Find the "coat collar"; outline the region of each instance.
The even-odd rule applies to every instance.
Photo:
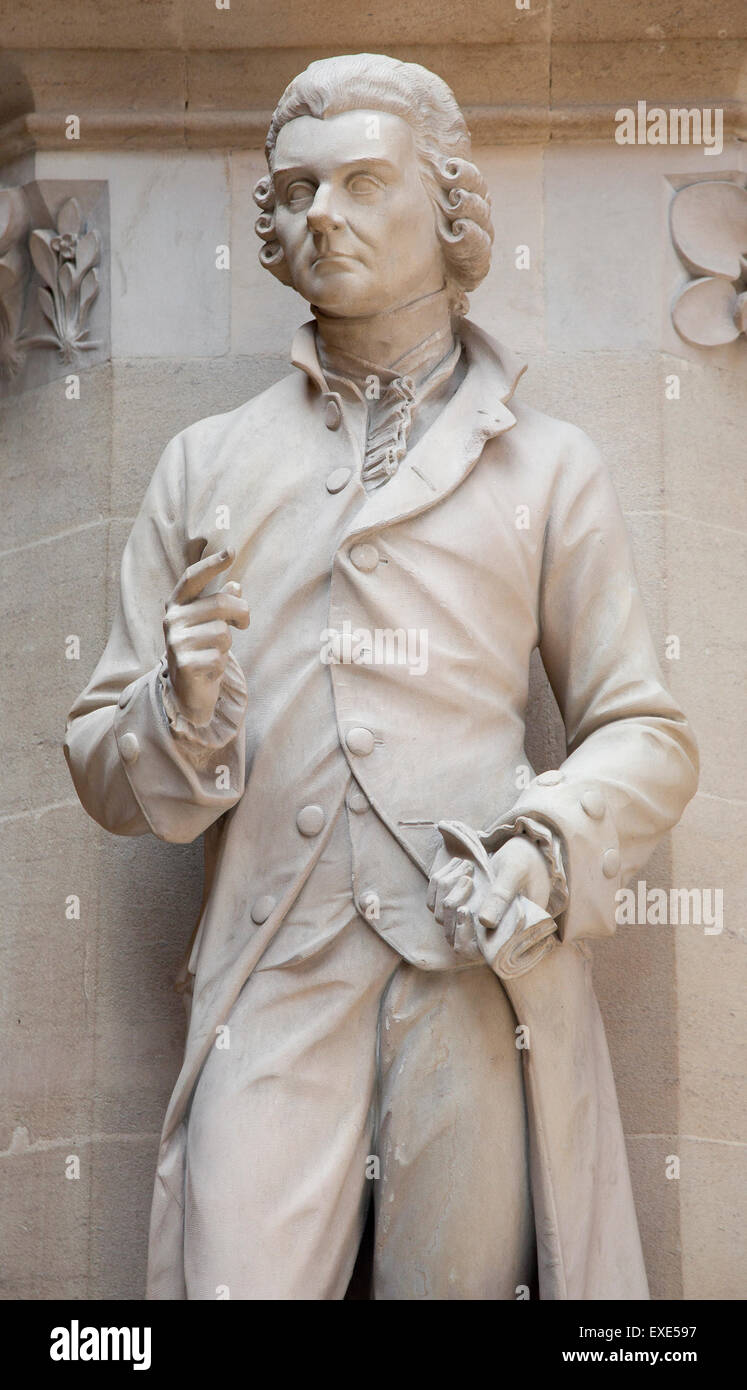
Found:
[[[463,382],[427,431],[410,450],[397,473],[385,484],[367,495],[361,508],[353,518],[345,539],[422,512],[450,494],[470,472],[488,440],[511,428],[517,420],[507,406],[526,365],[475,325],[464,319],[459,328],[468,367]],[[306,373],[321,394],[330,394],[316,351],[314,322],[302,325],[293,342],[291,363]],[[355,438],[358,432],[353,426],[350,437]]]

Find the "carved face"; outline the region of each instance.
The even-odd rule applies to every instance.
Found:
[[[382,112],[354,110],[321,120],[304,115],[289,122],[279,132],[273,162],[276,234],[284,252],[294,287],[312,304],[330,315],[345,317],[369,316],[442,288],[445,280],[443,257],[437,237],[434,206],[420,176],[419,162],[409,124],[398,116]]]

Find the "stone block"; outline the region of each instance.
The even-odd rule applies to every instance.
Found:
[[[51,0],[28,0],[23,6],[8,11],[4,18],[4,46],[10,49],[43,47],[47,49],[142,49],[180,47],[183,0],[131,0],[125,8],[116,0],[98,0],[94,7],[67,6],[62,8]]]
[[[91,522],[79,529],[0,556],[0,573],[9,616],[6,627],[5,699],[14,716],[4,724],[1,743],[4,775],[4,814],[12,814],[60,802],[69,802],[75,796],[62,750],[65,724],[70,707],[91,674],[103,648],[104,631],[106,524]],[[67,638],[79,637],[80,659],[66,659]]]
[[[3,1232],[3,1260],[0,1269],[0,1300],[21,1300],[84,1299],[88,1297],[88,1251],[90,1235],[91,1190],[90,1146],[83,1137],[70,1137],[50,1144],[27,1148],[24,1134],[16,1136],[15,1152],[0,1154],[0,1226]],[[66,1169],[73,1171],[68,1159],[77,1156],[80,1161],[80,1178],[67,1178]]]
[[[259,16],[251,8],[226,11],[185,5],[184,34],[187,47],[214,50],[234,47],[263,49],[303,46],[348,52],[390,52],[394,43],[422,46],[427,35],[427,42],[462,44],[466,37],[474,44],[519,43],[546,37],[549,31],[549,6],[541,0],[534,0],[529,11],[517,11],[515,6],[497,6],[489,0],[441,0],[435,4],[417,0],[405,9],[386,2],[366,12],[337,0],[282,0]]]
[[[675,962],[675,929],[667,925],[619,925],[613,939],[593,942],[595,986],[605,1026],[625,1132],[638,1134],[678,1129],[677,988]],[[671,873],[669,845],[665,840],[631,886],[634,890],[639,879],[650,887],[669,887]]]
[[[552,100],[554,105],[578,102],[580,87],[584,104],[609,103],[611,107],[632,106],[645,96],[650,105],[713,105],[737,98],[744,59],[744,46],[739,38],[723,39],[701,37],[657,39],[642,37],[638,41],[612,42],[607,40],[566,42],[554,38],[552,44]]]
[[[46,46],[33,46],[6,52],[3,61],[8,88],[15,87],[4,101],[13,100],[17,109],[40,112],[59,119],[60,143],[65,141],[65,119],[69,112],[81,117],[80,145],[85,148],[87,112],[102,113],[123,111],[137,112],[182,113],[184,108],[184,56],[178,52],[145,51],[137,45],[106,49],[89,46],[53,48],[53,62]],[[0,106],[0,115],[6,115]]]
[[[688,921],[672,928],[676,946],[679,1021],[680,1121],[683,1133],[728,1142],[747,1141],[744,1124],[747,1059],[743,1023],[743,956],[747,942],[743,907],[747,893],[747,811],[744,804],[698,795],[690,804],[674,834],[673,884],[680,889],[695,890],[699,896],[688,903]],[[721,892],[723,907],[720,914],[714,892]]]
[[[663,400],[661,408],[663,463],[665,472],[667,504],[672,513],[734,531],[747,528],[747,490],[734,485],[744,470],[745,444],[744,380],[738,373],[716,369],[715,364],[683,362],[674,363],[669,360],[666,370],[680,376],[680,397],[676,400]]]
[[[658,346],[658,249],[662,236],[657,175],[649,156],[659,151],[641,151],[633,164],[628,149],[614,145],[612,129],[609,142],[592,145],[562,145],[545,153],[545,274],[548,347],[556,349],[629,351],[634,348]],[[644,245],[648,251],[631,265],[631,248]]]
[[[453,90],[460,104],[468,108],[517,103],[531,105],[549,102],[549,50],[545,40],[535,40],[527,31],[525,41],[493,46],[471,42],[461,43],[406,44],[399,41],[387,43],[385,51],[395,59],[422,64],[442,77]],[[203,111],[258,110],[270,114],[288,83],[312,61],[351,51],[338,41],[332,45],[311,47],[244,48],[227,51],[203,49],[187,55],[187,88],[189,109]]]
[[[100,523],[107,517],[109,500],[111,440],[111,368],[108,363],[80,372],[80,399],[67,399],[64,378],[15,396],[0,406],[0,452],[3,458],[4,505],[0,522],[0,548],[20,551],[39,540],[94,523]]]
[[[666,663],[673,691],[685,708],[701,748],[700,790],[705,794],[743,801],[747,772],[743,741],[736,734],[734,720],[737,699],[743,685],[744,642],[735,600],[744,586],[744,554],[741,536],[730,529],[677,516],[667,519],[668,620],[670,633],[680,639],[680,658]]]
[[[132,838],[106,836],[99,851],[100,891],[96,940],[96,1061],[92,1128],[97,1133],[158,1131],[182,1061],[186,1027],[183,1003],[173,986],[176,974],[187,950],[191,932],[199,914],[202,888],[202,842],[186,846],[168,845],[149,835]]]
[[[90,1129],[93,1102],[99,905],[99,840],[103,834],[78,806],[69,806],[37,815],[24,815],[0,822],[0,891],[4,905],[4,931],[0,945],[2,1008],[3,1097],[0,1106],[0,1149],[6,1149],[17,1126],[26,1130],[32,1143]],[[68,917],[70,895],[79,898],[79,918]]]
[[[92,1195],[88,1266],[88,1298],[108,1300],[143,1300],[145,1295],[148,1231],[158,1146],[158,1133],[128,1136],[120,1135],[99,1139],[90,1146],[91,1182]]]
[[[592,8],[582,0],[553,0],[552,13],[552,41],[577,42],[663,40],[739,38],[747,34],[744,7],[739,0],[721,0],[716,10],[703,5],[700,0],[657,0],[655,11],[649,0],[630,0],[624,7],[611,0],[598,0]]]
[[[682,1249],[680,1231],[680,1182],[666,1177],[668,1156],[679,1153],[679,1141],[676,1135],[660,1133],[626,1135],[626,1144],[640,1232],[651,1297],[655,1300],[679,1299],[683,1298],[682,1269]]]
[[[747,1246],[745,1240],[744,1202],[745,1145],[722,1143],[685,1137],[678,1142],[681,1161],[681,1222],[684,1284],[683,1297],[687,1299],[710,1300],[743,1300],[747,1295]]]
[[[475,147],[474,157],[489,185],[495,231],[491,267],[487,278],[470,297],[470,316],[505,345],[521,353],[539,353],[544,346],[543,156],[539,145],[500,150]],[[528,268],[517,268],[517,250],[520,246],[529,248]]]

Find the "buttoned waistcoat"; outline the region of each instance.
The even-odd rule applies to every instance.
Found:
[[[467,370],[462,384],[386,486],[366,496],[360,482],[365,422],[344,400],[327,392],[307,325],[295,348],[298,372],[233,412],[196,423],[171,442],[163,454],[123,555],[119,610],[106,651],[69,719],[65,751],[82,802],[111,831],[186,842],[207,831],[211,874],[193,959],[194,993],[185,1059],[165,1120],[152,1217],[149,1286],[152,1297],[184,1297],[181,1253],[184,1145],[190,1095],[218,1028],[314,866],[344,795],[351,770],[413,867],[413,881],[384,898],[377,927],[403,956],[428,969],[451,969],[456,962],[428,911],[406,913],[401,896],[424,890],[442,819],[460,819],[478,829],[489,850],[500,845],[523,814],[550,826],[561,838],[570,895],[555,950],[527,975],[506,984],[519,1022],[528,1025],[531,1044],[524,1056],[542,1298],[644,1297],[646,1285],[612,1075],[583,939],[613,933],[616,891],[640,869],[695,790],[698,755],[684,716],[664,687],[644,615],[620,508],[599,454],[581,430],[510,401],[520,367],[480,329],[462,324]],[[159,696],[163,603],[187,564],[230,543],[237,549],[230,577],[239,580],[252,609],[251,627],[232,641],[249,690],[245,726],[219,747],[192,745],[172,735]],[[427,632],[428,675],[415,677],[406,665],[326,664],[319,657],[325,633],[352,628]],[[564,720],[568,752],[560,769],[533,777],[524,746],[530,656],[537,645]],[[324,825],[313,837],[300,829],[299,809],[321,807]]]

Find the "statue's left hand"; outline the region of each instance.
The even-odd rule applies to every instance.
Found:
[[[474,959],[477,942],[485,934],[479,930],[478,923],[484,928],[497,928],[517,896],[522,895],[543,909],[547,907],[551,891],[551,875],[542,853],[526,836],[516,835],[490,858],[490,883],[486,878],[483,869],[468,858],[453,857],[444,849],[438,853],[431,872],[427,896],[427,905],[444,929],[446,939],[457,953]],[[521,920],[517,913],[517,926]]]

